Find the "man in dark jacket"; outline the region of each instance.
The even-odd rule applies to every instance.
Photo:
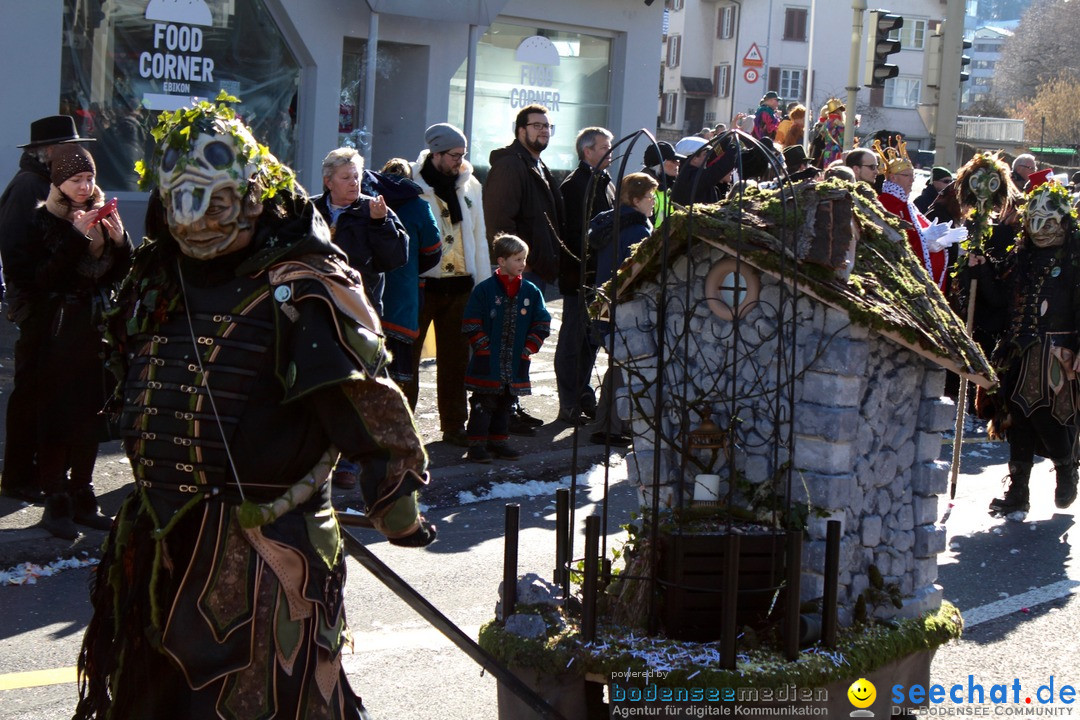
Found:
[[[582,425],[595,415],[596,407],[595,393],[589,382],[598,347],[589,337],[586,307],[590,298],[584,297],[585,287],[595,285],[596,258],[587,251],[585,225],[593,216],[613,208],[614,188],[606,168],[610,165],[611,133],[604,128],[590,127],[580,131],[575,142],[580,164],[564,181],[560,187],[566,210],[565,244],[560,251],[559,289],[563,297],[563,314],[554,363],[559,400],[559,419],[572,425]]]
[[[484,214],[489,244],[500,233],[514,234],[523,239],[530,247],[526,278],[543,289],[545,284],[554,284],[558,277],[559,249],[563,232],[564,209],[562,195],[549,170],[540,158],[541,153],[547,148],[554,126],[550,124],[547,107],[531,104],[519,111],[515,123],[515,140],[510,145],[492,151],[489,158],[490,168],[484,191]]]
[[[941,167],[933,167],[931,173],[931,178],[926,184],[918,197],[913,200],[913,203],[918,209],[929,217],[928,212],[942,190],[952,182],[953,178],[951,173],[947,168]]]
[[[20,168],[0,197],[0,253],[3,261],[6,295],[0,289],[0,298],[6,299],[9,319],[18,324],[24,319],[28,288],[21,288],[11,277],[32,275],[32,271],[19,273],[21,266],[37,256],[26,252],[24,245],[35,209],[48,197],[50,184],[49,161],[53,148],[61,144],[94,140],[78,136],[73,117],[65,115],[44,117],[31,123],[30,142],[20,146],[24,151],[20,160]],[[0,495],[40,503],[44,498],[37,479],[34,461],[35,423],[31,405],[35,402],[35,370],[38,363],[31,349],[41,345],[35,338],[25,338],[21,333],[14,352],[15,358],[13,385],[7,408],[4,465]]]
[[[547,285],[556,283],[558,277],[560,246],[562,242],[564,214],[562,195],[549,170],[539,156],[547,148],[554,126],[550,122],[547,107],[533,104],[520,109],[515,121],[515,139],[510,145],[492,151],[489,157],[490,169],[483,193],[484,216],[489,245],[499,233],[513,234],[523,239],[530,249],[524,277],[545,292]],[[528,415],[517,405],[511,418],[510,431],[516,434],[528,434],[544,421]]]

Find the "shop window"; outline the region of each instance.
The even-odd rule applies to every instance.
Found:
[[[578,162],[575,146],[576,132],[586,126],[609,126],[612,37],[503,23],[493,23],[477,45],[476,80],[473,114],[473,127],[469,156],[482,180],[486,175],[491,151],[509,144],[514,138],[514,120],[519,110],[534,102],[548,107],[550,120],[557,128],[541,158],[555,172],[573,170]],[[466,66],[463,62],[451,81],[448,121],[460,127],[464,121]]]
[[[242,100],[238,110],[259,140],[288,165],[294,161],[296,137],[296,111],[299,65],[261,0],[240,0],[212,4],[199,0],[182,3],[167,3],[144,0],[112,0],[95,11],[99,3],[65,0],[62,58],[60,112],[77,117],[80,134],[94,137],[99,141],[88,145],[96,160],[98,184],[108,191],[138,190],[134,166],[154,145],[150,133],[159,113],[187,106],[200,99],[213,100],[222,89]]]

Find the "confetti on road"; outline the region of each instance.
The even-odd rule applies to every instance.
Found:
[[[64,559],[60,559],[45,565],[40,565],[30,562],[26,562],[4,571],[0,571],[0,586],[9,585],[31,585],[36,584],[38,578],[50,577],[64,570],[74,569],[95,566],[100,562],[97,558],[86,557],[80,558],[72,557]]]

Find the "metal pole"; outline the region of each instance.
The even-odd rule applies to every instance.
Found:
[[[504,622],[514,611],[516,603],[516,592],[518,561],[518,548],[520,505],[515,503],[509,503],[505,505],[504,558],[503,586],[502,597],[502,618]]]
[[[726,564],[722,579],[721,628],[720,668],[734,670],[737,662],[737,639],[739,632],[737,625],[738,583],[740,559],[740,534],[728,533],[723,538],[725,560]]]
[[[1045,152],[1044,147],[1045,149],[1045,116],[1041,116],[1041,121],[1040,147],[1041,152]]]
[[[965,0],[948,0],[942,44],[941,76],[936,123],[935,144],[935,163],[953,169],[957,168],[956,135],[957,118],[959,114],[960,90],[960,75],[965,9]]]
[[[822,642],[827,647],[835,650],[837,637],[837,624],[838,582],[840,555],[841,525],[840,520],[829,520],[827,524],[826,550],[824,576],[822,626]]]
[[[470,145],[472,144],[472,132],[475,92],[477,53],[477,47],[480,37],[479,27],[475,25],[470,25],[469,33],[464,111],[463,132]]]
[[[556,564],[553,581],[561,590],[563,599],[569,598],[568,543],[568,537],[570,525],[570,491],[566,488],[557,488],[556,493]]]
[[[784,646],[786,659],[794,660],[799,656],[802,552],[803,534],[801,530],[789,530],[787,536],[786,559],[786,589]]]
[[[813,65],[815,30],[816,6],[816,0],[811,0],[807,70],[806,103],[807,112],[804,118],[804,126],[802,143],[805,148],[809,146],[809,135],[813,120],[816,116],[813,100]]]
[[[597,628],[597,601],[598,589],[600,520],[598,516],[593,515],[586,518],[585,529],[586,534],[585,545],[584,572],[582,591],[583,608],[582,613],[582,637],[585,642],[595,641]]]
[[[372,162],[373,131],[377,56],[379,31],[379,13],[372,11],[370,15],[366,57],[365,91],[364,96],[364,124],[363,129],[367,134],[367,143],[362,148],[365,167],[371,168]]]
[[[847,92],[843,146],[845,150],[851,149],[854,143],[855,113],[859,83],[859,63],[863,32],[863,13],[866,9],[866,0],[852,0],[853,15],[848,84],[846,88]]]

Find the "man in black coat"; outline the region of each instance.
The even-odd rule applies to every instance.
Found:
[[[589,301],[585,288],[595,284],[596,259],[587,253],[586,224],[593,216],[613,208],[614,190],[607,168],[610,164],[612,133],[601,127],[588,127],[579,132],[575,143],[580,164],[564,181],[560,187],[566,211],[565,245],[560,248],[559,289],[563,297],[563,320],[555,353],[554,364],[559,401],[559,420],[574,425],[583,425],[596,414],[596,397],[589,381],[599,347],[589,338],[586,306]],[[589,195],[590,181],[593,189]]]
[[[20,162],[20,168],[0,197],[0,256],[2,260],[5,289],[0,289],[0,298],[7,300],[7,317],[18,325],[25,318],[29,288],[23,287],[18,278],[31,276],[35,268],[26,266],[35,255],[24,250],[27,234],[36,208],[48,197],[50,184],[49,160],[53,148],[64,143],[93,141],[79,136],[73,118],[65,114],[38,119],[31,123],[29,143],[17,146],[24,149]],[[40,345],[35,339],[26,337],[20,332],[14,351],[15,361],[13,385],[8,402],[3,472],[0,481],[0,495],[33,502],[41,502],[45,499],[36,474],[34,458],[35,436],[34,404],[37,360],[30,349]]]

